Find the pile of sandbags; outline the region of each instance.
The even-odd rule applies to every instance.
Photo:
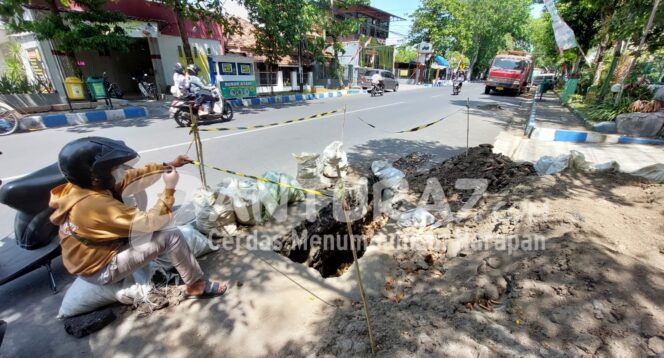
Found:
[[[348,168],[348,163],[347,154],[342,149],[343,143],[339,141],[334,141],[323,150],[322,154],[305,152],[298,154],[292,154],[297,163],[297,181],[304,185],[306,188],[315,189],[330,187],[339,179],[339,173],[345,178]],[[339,172],[336,170],[338,165]]]

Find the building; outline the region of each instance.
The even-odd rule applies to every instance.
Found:
[[[175,13],[168,7],[157,1],[143,0],[118,0],[107,2],[107,10],[120,12],[127,16],[128,20],[120,25],[130,37],[135,39],[128,52],[112,51],[105,49],[77,52],[76,57],[84,78],[91,75],[107,74],[112,82],[118,83],[127,93],[138,93],[137,83],[131,78],[141,76],[146,73],[153,78],[163,93],[171,83],[172,70],[176,62],[186,63],[185,59]],[[29,79],[45,78],[52,83],[59,92],[64,93],[63,81],[67,74],[62,65],[66,58],[65,54],[55,49],[49,41],[38,41],[32,33],[24,33],[11,35],[14,40],[20,42],[26,55],[25,59],[34,59],[25,63],[25,68],[30,69],[27,74]],[[204,73],[209,74],[207,55],[223,55],[224,43],[223,31],[220,25],[185,20],[185,26],[195,62],[202,68]],[[35,19],[48,10],[41,1],[33,1],[26,8],[24,16],[29,19]],[[71,7],[61,11],[81,11],[73,2]]]

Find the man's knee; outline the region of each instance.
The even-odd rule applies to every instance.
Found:
[[[159,246],[165,249],[169,249],[167,248],[178,245],[184,241],[183,233],[178,229],[174,228],[172,229],[164,230],[153,233],[153,240],[158,243]]]

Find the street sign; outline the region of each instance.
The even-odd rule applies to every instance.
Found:
[[[423,42],[421,42],[418,47],[418,52],[420,53],[424,53],[428,54],[429,53],[433,53],[433,47],[431,43]]]

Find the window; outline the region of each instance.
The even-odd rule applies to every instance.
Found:
[[[252,65],[248,63],[238,63],[239,70],[239,74],[242,75],[249,75],[253,74],[253,72]]]
[[[523,70],[525,67],[525,61],[511,58],[496,58],[492,66],[492,69],[516,70]]]
[[[256,64],[256,69],[258,73],[258,86],[277,86],[277,70],[278,70],[277,66],[272,66],[271,73],[268,72],[268,66],[264,63],[260,62]]]
[[[237,72],[236,63],[232,62],[219,62],[218,65],[219,69],[219,73],[223,75],[237,75]]]

